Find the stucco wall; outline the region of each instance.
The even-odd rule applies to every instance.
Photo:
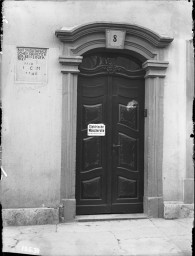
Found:
[[[186,110],[185,93],[186,79],[185,74],[186,48],[185,41],[191,39],[192,33],[191,4],[186,1],[89,1],[56,1],[52,2],[30,1],[25,2],[9,1],[4,3],[4,14],[6,21],[3,26],[3,61],[2,78],[3,126],[2,130],[3,136],[3,166],[9,176],[2,181],[2,200],[4,208],[31,207],[39,207],[43,206],[54,207],[58,205],[60,200],[61,147],[61,105],[62,79],[58,58],[62,51],[62,46],[55,34],[55,30],[65,27],[69,28],[79,25],[97,21],[120,22],[140,25],[160,34],[175,38],[165,53],[165,60],[170,62],[165,81],[164,117],[163,154],[163,177],[164,199],[173,201],[178,200],[183,201],[183,179],[185,175],[185,128],[185,116]],[[49,48],[48,71],[48,81],[47,85],[24,84],[14,83],[14,77],[16,58],[16,46],[40,47]]]

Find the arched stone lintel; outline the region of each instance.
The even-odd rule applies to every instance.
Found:
[[[150,59],[156,59],[157,53],[157,52],[152,51],[149,49],[148,49],[142,45],[138,44],[139,43],[129,42],[125,41],[124,49],[129,51],[134,52],[138,54],[144,58],[145,60]],[[80,46],[77,46],[71,49],[71,53],[79,55],[83,55],[84,53],[94,49],[102,48],[106,48],[106,41],[101,39],[102,40],[92,40],[78,45]]]
[[[174,39],[166,36],[161,36],[158,34],[152,31],[141,26],[130,24],[106,22],[97,22],[95,23],[91,23],[84,25],[76,27],[72,29],[63,28],[55,32],[56,36],[64,43],[68,42],[72,42],[73,43],[79,39],[90,35],[105,32],[106,29],[112,29],[121,30],[121,28],[126,31],[126,35],[135,36],[142,39],[143,40],[148,42],[155,47],[159,48],[163,48],[169,45],[173,40]]]
[[[146,59],[156,59],[157,54],[158,53],[153,50],[154,51],[152,51],[145,46],[143,45],[141,45],[137,43],[131,42],[127,42],[126,40],[125,45],[125,49],[135,52],[139,54],[145,58]]]
[[[159,50],[168,46],[174,39],[166,36],[161,36],[154,32],[150,30],[140,26],[129,24],[117,23],[99,22],[95,22],[97,23],[88,24],[71,29],[72,30],[63,28],[54,32],[59,39],[65,45],[69,46],[69,55],[82,55],[86,52],[93,49],[102,48],[106,48],[106,30],[109,29],[120,30],[122,29],[126,31],[126,35],[124,45],[124,49],[136,52],[140,55],[146,60],[149,59],[158,59]]]

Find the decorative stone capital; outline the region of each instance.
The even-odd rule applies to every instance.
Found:
[[[61,71],[63,73],[78,73],[80,72],[78,68],[79,65],[82,61],[83,57],[81,56],[60,56],[59,59],[59,63],[62,64],[63,67]]]
[[[145,78],[154,77],[152,78],[157,77],[165,77],[165,72],[168,66],[169,62],[165,61],[149,60],[148,60],[142,64],[143,69],[145,69],[146,73]]]

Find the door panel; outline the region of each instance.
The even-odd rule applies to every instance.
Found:
[[[143,212],[143,143],[144,129],[143,125],[144,93],[144,80],[132,80],[125,78],[117,77],[113,77],[112,84],[114,89],[113,102],[114,113],[112,117],[113,123],[113,143],[119,145],[118,150],[114,150],[113,155],[113,170],[112,177],[113,175],[112,190],[112,211],[121,213],[126,212]],[[137,104],[131,108],[127,108],[128,104],[133,101]]]
[[[107,118],[107,112],[106,114],[107,105],[106,101],[107,97],[107,78],[103,76],[104,77],[94,77],[89,79],[84,77],[79,77],[78,98],[77,139],[77,162],[76,187],[77,211],[81,214],[86,212],[93,213],[94,211],[107,212],[107,207],[106,203],[107,199],[107,173],[106,154],[107,148],[106,137],[91,137],[87,136],[87,125],[90,123],[105,123]]]
[[[115,68],[111,57],[97,58],[93,56],[88,63],[85,58],[84,65],[92,69],[86,72],[81,70],[78,81],[77,127],[77,148],[76,181],[76,214],[82,214],[115,213],[130,213],[143,212],[143,208],[144,146],[144,79],[140,72],[138,76],[124,68]],[[87,136],[87,125],[90,123],[104,123],[106,127],[106,135],[101,137],[91,136]],[[110,56],[116,61],[122,61],[119,57]],[[113,68],[114,72],[109,73]],[[132,63],[127,61],[126,64]],[[108,69],[106,65],[110,65]]]

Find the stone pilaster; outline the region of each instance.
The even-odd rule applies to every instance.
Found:
[[[65,57],[59,57],[59,61],[62,65],[62,90],[62,153],[61,176],[61,199],[63,207],[63,218],[65,222],[70,221],[74,219],[75,215],[76,204],[75,195],[75,184],[76,162],[76,133],[77,111],[77,79],[79,71],[78,66],[82,61],[82,56],[67,56]]]
[[[146,70],[145,81],[145,108],[147,109],[148,115],[145,121],[145,158],[144,162],[145,170],[145,183],[144,190],[145,188],[144,199],[145,206],[144,208],[148,217],[163,217],[163,193],[162,174],[163,142],[163,103],[164,83],[165,71],[168,66],[168,62],[162,61],[149,60],[144,62],[142,66]]]

